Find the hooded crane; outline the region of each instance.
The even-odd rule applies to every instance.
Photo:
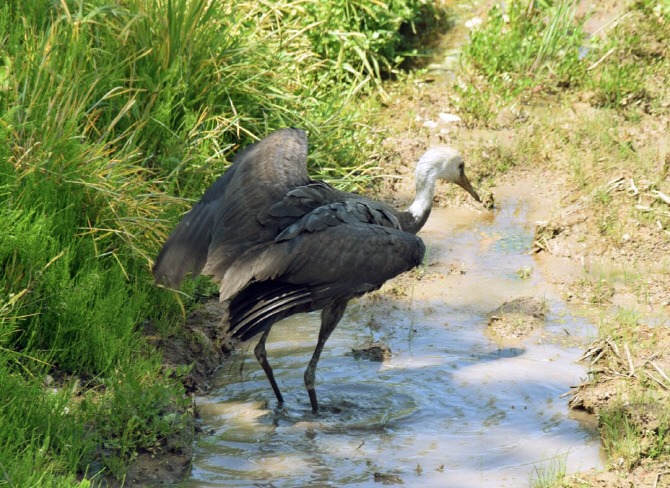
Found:
[[[421,239],[415,236],[425,223],[431,211],[436,179],[440,178],[458,184],[479,201],[479,197],[466,177],[462,157],[454,149],[439,147],[428,149],[419,160],[415,169],[416,199],[404,213],[362,196],[337,190],[324,182],[310,180],[306,167],[308,144],[306,132],[298,128],[280,129],[259,142],[249,145],[237,154],[232,165],[204,194],[202,198],[183,218],[171,234],[157,257],[153,271],[156,283],[177,289],[188,273],[209,275],[220,284],[220,301],[231,299],[228,312],[230,337],[244,341],[262,333],[254,352],[270,383],[280,405],[284,401],[267,358],[265,344],[271,328],[275,323],[293,314],[321,310],[321,326],[315,350],[303,377],[313,411],[319,410],[314,388],[316,366],[325,343],[344,314],[348,301],[379,288],[388,280],[419,265],[426,250]]]

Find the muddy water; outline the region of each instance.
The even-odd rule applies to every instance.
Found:
[[[222,370],[215,389],[198,403],[206,432],[198,446],[188,487],[233,486],[312,487],[376,487],[375,473],[391,476],[386,483],[402,480],[407,486],[456,487],[526,487],[536,470],[563,464],[569,471],[600,466],[600,443],[592,421],[569,412],[562,394],[586,375],[584,368],[573,363],[580,353],[579,345],[596,329],[561,300],[559,293],[546,283],[537,262],[526,251],[532,243],[533,228],[526,218],[528,207],[510,195],[495,212],[436,209],[420,235],[431,249],[425,278],[410,284],[406,294],[393,299],[393,287],[377,298],[354,301],[327,344],[317,371],[317,392],[323,409],[318,415],[312,415],[302,378],[317,338],[320,318],[315,314],[293,317],[274,327],[268,341],[269,358],[287,402],[281,412],[250,347]],[[486,314],[505,301],[521,296],[531,296],[547,300],[550,310],[544,326],[525,339],[501,339],[487,333]],[[349,352],[369,339],[385,342],[394,355],[383,363],[354,359]]]

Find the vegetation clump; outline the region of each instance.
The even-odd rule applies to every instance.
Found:
[[[593,29],[588,24],[593,12],[579,8],[579,1],[540,1],[497,3],[489,10],[486,22],[474,26],[470,32],[470,42],[464,47],[465,67],[456,88],[459,98],[459,108],[470,117],[471,122],[490,123],[495,113],[512,100],[530,100],[563,93],[583,92],[594,105],[624,111],[639,108],[649,112],[661,109],[660,99],[666,87],[660,85],[661,74],[666,72],[662,58],[668,43],[667,10],[653,1],[637,1],[626,14]]]

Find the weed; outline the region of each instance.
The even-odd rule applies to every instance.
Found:
[[[544,460],[539,466],[536,464],[533,468],[533,474],[531,478],[532,488],[549,488],[559,486],[566,476],[567,471],[566,466],[567,455],[558,455],[548,460]]]
[[[533,268],[530,266],[525,266],[525,267],[518,269],[516,272],[520,279],[528,279],[532,276]]]
[[[618,466],[629,470],[636,466],[643,457],[654,459],[670,454],[667,442],[670,426],[670,411],[666,405],[647,393],[647,398],[640,398],[621,404],[615,404],[602,411],[599,416],[599,421],[605,449]]]
[[[480,73],[496,94],[506,100],[514,97],[526,90],[537,87],[548,90],[558,86],[573,86],[585,70],[581,57],[581,48],[584,41],[583,22],[575,21],[575,2],[556,2],[529,2],[527,6],[520,2],[511,2],[507,4],[495,4],[489,12],[487,23],[470,31],[471,41],[464,50],[465,59],[475,71]],[[465,86],[478,84],[473,77],[465,82]],[[477,95],[470,90],[469,95]]]
[[[614,288],[608,279],[603,276],[598,276],[586,275],[576,283],[576,284],[580,297],[584,302],[598,305],[602,305],[609,302],[610,298],[614,295]]]
[[[162,378],[149,384],[143,384],[136,376],[137,372],[127,369],[113,379],[105,379],[101,382],[106,388],[106,397],[102,400],[105,414],[102,422],[98,423],[98,432],[102,445],[103,460],[116,477],[124,474],[129,462],[141,451],[159,452],[166,447],[168,440],[175,436],[185,437],[181,447],[185,447],[192,438],[193,420],[190,410],[191,401],[185,394],[185,389],[178,379],[189,371],[182,367],[176,374],[176,378],[171,378],[173,371],[166,371]],[[171,448],[176,447],[173,441]]]

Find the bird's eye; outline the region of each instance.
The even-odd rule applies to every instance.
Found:
[[[459,170],[462,171],[464,170],[464,165],[462,162],[459,166]]]

